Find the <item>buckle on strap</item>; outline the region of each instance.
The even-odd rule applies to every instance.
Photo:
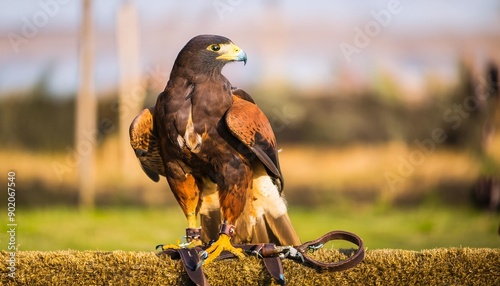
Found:
[[[263,260],[264,265],[268,272],[276,281],[280,285],[286,285],[283,267],[281,260],[285,257],[284,253],[286,253],[285,249],[286,247],[277,246],[271,243],[261,243],[263,244],[249,245],[244,245],[242,248],[249,254],[255,255]]]
[[[220,229],[219,234],[225,234],[229,236],[230,237],[234,237],[236,233],[236,229],[234,225],[230,224],[222,223]]]
[[[201,238],[201,234],[202,230],[201,228],[186,228],[186,240],[187,242],[191,242],[193,240],[199,239]]]
[[[245,250],[248,254],[253,254],[262,259],[266,268],[272,277],[281,285],[285,285],[286,283],[281,260],[285,258],[290,258],[317,268],[320,270],[335,271],[342,271],[354,267],[362,261],[365,253],[362,239],[356,235],[345,231],[332,231],[315,240],[307,242],[299,246],[277,246],[271,243],[261,244],[256,244],[234,245]],[[167,255],[174,259],[182,259],[185,270],[191,280],[198,285],[209,285],[207,280],[200,265],[201,254],[207,246],[187,249],[167,249],[157,254],[158,256],[163,255]],[[331,240],[346,240],[358,246],[358,248],[351,257],[342,261],[327,263],[313,259],[307,254],[318,249]],[[220,232],[229,235],[235,235],[234,226],[223,224]]]
[[[301,254],[303,262],[308,263],[322,270],[333,271],[339,271],[346,270],[355,266],[363,260],[365,252],[364,251],[364,247],[362,239],[356,235],[352,233],[344,231],[332,231],[315,240],[311,241],[305,243],[300,246],[296,247],[297,251]],[[331,240],[345,240],[350,242],[358,246],[358,248],[352,256],[345,260],[334,262],[328,263],[316,260],[310,257],[308,254],[310,250],[314,250],[318,249]]]

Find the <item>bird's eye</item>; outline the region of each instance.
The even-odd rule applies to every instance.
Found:
[[[220,45],[218,44],[214,44],[210,46],[210,50],[211,50],[216,52],[220,50]]]

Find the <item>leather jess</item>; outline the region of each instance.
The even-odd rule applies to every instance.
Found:
[[[281,285],[285,285],[286,283],[281,259],[290,258],[307,266],[315,268],[321,271],[342,271],[353,267],[360,263],[364,257],[364,247],[362,239],[356,235],[352,233],[344,231],[332,231],[315,240],[309,241],[299,246],[278,246],[272,243],[233,245],[238,248],[241,248],[248,254],[262,258],[265,266],[270,275]],[[174,249],[167,249],[156,254],[159,256],[168,256],[174,259],[181,259],[185,270],[189,277],[196,285],[205,286],[210,285],[205,276],[201,267],[204,251],[208,246],[201,247]],[[313,251],[320,248],[325,244],[332,240],[343,240],[348,241],[354,244],[358,247],[350,257],[344,260],[333,262],[324,262],[313,259],[309,254]],[[225,259],[234,257],[230,252],[223,252],[219,259]]]

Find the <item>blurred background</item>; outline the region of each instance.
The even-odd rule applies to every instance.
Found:
[[[141,170],[128,141],[128,127],[135,115],[144,107],[154,105],[157,96],[164,88],[177,53],[189,39],[199,34],[220,34],[229,38],[248,53],[248,65],[228,64],[222,72],[233,84],[249,92],[269,118],[281,149],[280,158],[292,220],[301,238],[307,241],[335,228],[358,232],[369,248],[500,247],[498,232],[500,200],[500,112],[498,74],[500,59],[500,3],[495,0],[467,1],[371,1],[355,2],[323,0],[314,2],[271,0],[267,1],[226,0],[183,2],[179,1],[65,0],[16,1],[0,0],[0,175],[7,181],[7,171],[16,171],[16,195],[17,241],[20,250],[97,249],[152,250],[157,243],[172,242],[184,233],[185,220],[164,179],[154,184]],[[1,207],[1,217],[7,221],[7,207]],[[7,240],[6,231],[1,231],[0,242]],[[7,192],[0,192],[1,201],[6,202]]]

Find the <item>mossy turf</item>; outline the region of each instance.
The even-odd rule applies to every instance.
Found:
[[[441,248],[421,251],[393,250],[367,250],[364,261],[356,267],[342,272],[321,272],[288,259],[283,261],[285,274],[288,285],[500,285],[500,249],[478,248]],[[1,281],[3,285],[190,285],[187,276],[184,272],[180,261],[157,257],[154,252],[135,252],[115,251],[111,252],[93,251],[69,251],[48,252],[34,251],[21,251],[16,253],[16,270],[14,279],[9,277],[9,264],[10,252],[0,251],[0,259],[3,266],[1,272]],[[203,267],[210,285],[266,285],[275,283],[263,267],[262,261],[253,257],[248,257],[241,260],[235,259],[217,261]],[[331,261],[342,259],[344,255],[336,250],[319,250],[314,255],[319,259]]]

